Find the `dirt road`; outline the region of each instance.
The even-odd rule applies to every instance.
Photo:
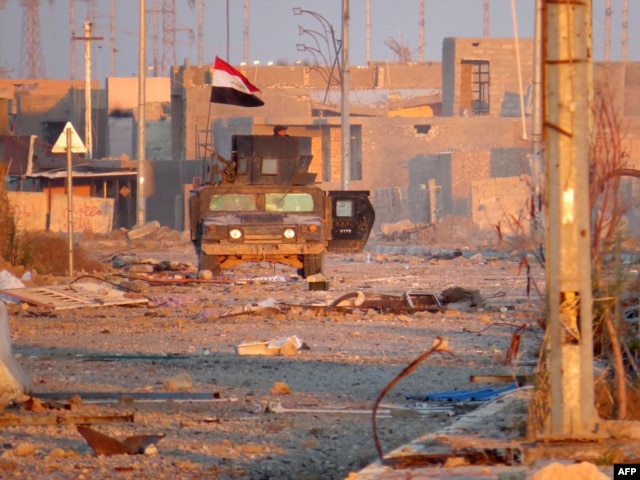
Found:
[[[391,407],[416,406],[407,396],[446,391],[488,387],[470,382],[470,375],[529,373],[532,367],[502,365],[516,327],[527,325],[516,360],[521,363],[535,360],[542,331],[536,326],[543,306],[516,259],[493,259],[481,254],[467,258],[439,259],[423,255],[394,255],[371,252],[349,257],[332,255],[327,258],[328,291],[314,291],[290,269],[266,264],[242,266],[224,275],[224,283],[185,283],[178,280],[189,272],[162,272],[163,284],[133,280],[127,267],[96,275],[110,282],[134,286],[148,303],[53,310],[26,304],[9,304],[14,350],[45,403],[8,408],[5,413],[27,415],[36,418],[133,415],[134,422],[94,424],[93,429],[120,440],[133,435],[164,434],[144,455],[96,456],[74,425],[4,426],[2,431],[3,451],[0,461],[0,477],[58,479],[99,478],[342,479],[376,459],[370,415],[359,411],[370,410],[380,391],[407,365],[430,348],[438,335],[447,341],[450,353],[435,353],[395,387],[383,401]],[[403,293],[439,293],[456,286],[479,291],[484,304],[471,306],[462,302],[437,312],[348,307],[327,310],[323,307],[345,294],[359,292],[367,299],[383,293],[401,298]],[[422,414],[413,409],[392,408],[378,420],[378,434],[385,452],[450,423],[464,410],[456,407],[452,416],[445,412]],[[294,337],[305,344],[290,356],[242,356],[235,351],[238,344]],[[148,249],[136,259],[195,261],[188,244],[172,249]],[[532,277],[541,289],[544,272],[533,264]],[[74,392],[79,396],[70,402],[66,397]],[[173,400],[164,399],[168,394],[182,396]],[[75,282],[99,280],[87,277]],[[58,394],[60,402],[48,400]]]

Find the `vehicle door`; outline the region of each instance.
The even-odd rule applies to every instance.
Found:
[[[355,253],[363,250],[367,242],[375,221],[375,212],[369,200],[369,191],[329,191],[329,200],[327,208],[331,208],[330,223],[331,237],[328,243],[328,251],[338,253]]]

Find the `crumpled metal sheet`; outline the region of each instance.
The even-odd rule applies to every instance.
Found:
[[[148,447],[157,443],[166,436],[164,434],[154,435],[139,435],[128,437],[122,441],[109,436],[83,425],[78,425],[77,430],[85,439],[96,455],[102,455],[109,456],[123,454],[144,454]]]

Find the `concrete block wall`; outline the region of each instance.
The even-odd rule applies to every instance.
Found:
[[[452,178],[451,191],[452,203],[451,214],[457,216],[471,216],[471,186],[474,181],[479,182],[490,179],[490,157],[491,155],[489,150],[468,150],[466,151],[457,151],[452,153],[451,178]]]
[[[501,233],[507,235],[526,234],[530,226],[528,221],[530,190],[527,176],[511,177],[473,180],[471,186],[472,210],[472,218],[474,223],[483,229],[495,230],[498,226]]]

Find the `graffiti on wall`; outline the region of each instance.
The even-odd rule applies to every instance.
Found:
[[[74,232],[83,232],[106,233],[110,233],[113,220],[114,200],[109,198],[85,197],[74,196],[72,201],[73,209],[72,219]],[[54,194],[51,197],[51,215],[49,229],[54,232],[67,232],[68,228],[68,199],[66,195]]]
[[[46,229],[46,218],[47,210],[46,197],[44,193],[24,192],[7,192],[9,203],[9,209],[16,223],[16,228],[20,231],[40,231]]]
[[[80,196],[74,196],[72,200],[73,212],[73,232],[82,232],[107,233],[111,232],[113,222],[114,200],[110,198],[103,198]],[[17,229],[21,231],[43,231],[47,229],[47,194],[40,192],[7,192],[11,211],[16,222]],[[60,194],[52,194],[51,201],[49,231],[66,233],[68,229],[68,199],[66,195]]]

